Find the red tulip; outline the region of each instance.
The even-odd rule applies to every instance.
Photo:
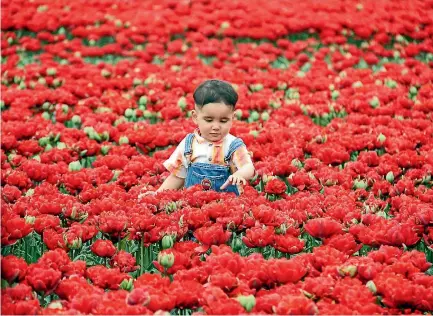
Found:
[[[95,242],[94,242],[90,248],[92,252],[98,256],[108,258],[113,257],[117,250],[116,248],[110,240],[105,240],[99,239]]]
[[[27,275],[26,280],[31,287],[36,291],[42,293],[46,295],[50,294],[55,288],[60,280],[62,274],[60,271],[52,269],[53,268],[48,268],[38,263],[39,264],[34,264],[29,266]]]
[[[136,260],[132,255],[132,254],[125,251],[121,250],[113,256],[109,264],[113,267],[119,267],[121,272],[132,272],[138,269],[140,267],[136,265]]]
[[[316,238],[328,238],[333,235],[342,233],[342,228],[341,224],[334,220],[327,218],[316,218],[311,220],[310,220],[305,224],[304,229],[312,236]]]
[[[13,255],[9,255],[1,258],[1,277],[9,282],[10,284],[15,281],[19,281],[23,280],[26,274],[27,270],[27,265],[26,261],[22,258],[17,257]]]
[[[279,195],[284,194],[287,188],[285,183],[281,180],[277,178],[274,178],[272,179],[266,183],[265,190],[266,193],[269,194],[274,194]]]
[[[203,244],[207,246],[214,245],[218,245],[226,243],[229,239],[231,235],[232,234],[228,231],[224,231],[224,230],[221,224],[214,224],[212,225],[207,227],[203,227],[198,229],[194,232],[194,236]]]

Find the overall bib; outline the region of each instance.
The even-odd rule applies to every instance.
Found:
[[[188,165],[187,169],[187,173],[185,181],[185,188],[200,184],[207,190],[211,189],[218,192],[232,192],[239,196],[239,191],[236,185],[229,185],[223,190],[219,189],[227,180],[231,173],[230,168],[230,164],[233,154],[239,147],[245,145],[241,139],[237,138],[230,144],[229,149],[224,158],[225,165],[218,165],[214,164],[197,162],[198,163],[192,163],[190,159],[192,154],[192,142],[195,135],[191,133],[186,136],[185,148],[185,152],[184,154]]]

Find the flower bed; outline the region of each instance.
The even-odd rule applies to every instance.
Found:
[[[1,163],[1,238],[2,314],[146,314],[165,311],[174,314],[392,314],[423,313],[433,310],[433,189],[433,88],[433,8],[430,1],[302,1],[294,2],[254,0],[242,1],[50,1],[9,1],[2,2]],[[196,188],[174,192],[164,192],[138,200],[140,192],[156,189],[168,175],[162,163],[194,125],[189,118],[194,87],[207,78],[220,78],[233,83],[240,97],[232,133],[242,138],[252,152],[258,175],[246,188],[241,197]]]

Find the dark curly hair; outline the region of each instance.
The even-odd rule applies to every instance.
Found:
[[[194,92],[193,97],[196,105],[201,108],[207,104],[212,103],[223,103],[228,106],[232,106],[234,110],[236,104],[238,100],[238,95],[230,83],[220,80],[213,79],[211,80],[207,80],[202,83],[198,86]]]

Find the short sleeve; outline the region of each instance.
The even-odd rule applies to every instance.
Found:
[[[163,164],[166,169],[172,174],[180,178],[186,178],[186,173],[187,175],[185,164],[186,166],[186,161],[184,157],[185,141],[185,139],[180,143],[175,150],[171,155]]]
[[[233,157],[232,159],[234,164],[237,169],[239,169],[248,164],[252,164],[252,161],[251,156],[246,147],[247,146],[241,146],[233,153]]]

